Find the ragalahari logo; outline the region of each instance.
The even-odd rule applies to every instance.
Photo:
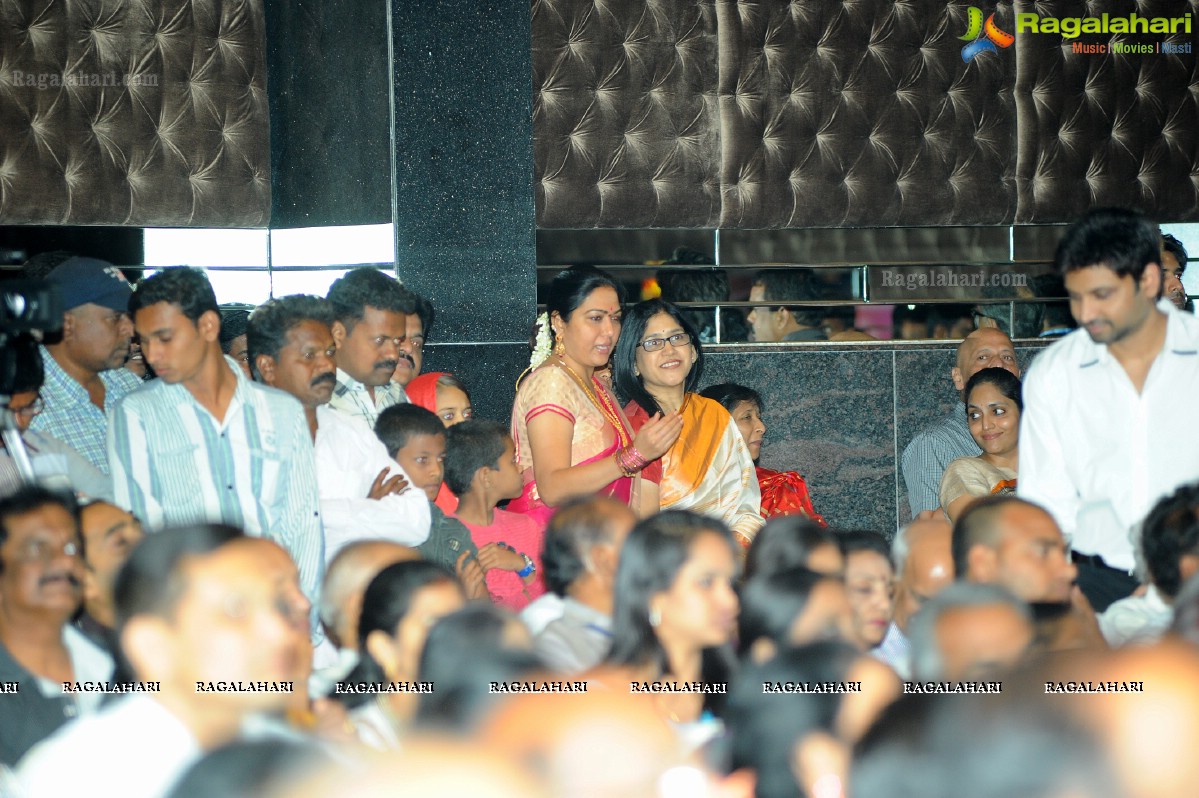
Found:
[[[995,23],[993,14],[987,17],[984,24],[982,10],[976,7],[969,7],[968,12],[968,31],[958,39],[970,42],[962,48],[962,58],[965,63],[969,63],[976,57],[985,52],[997,52],[999,48],[1008,48],[1014,41],[1014,36],[1001,30]]]

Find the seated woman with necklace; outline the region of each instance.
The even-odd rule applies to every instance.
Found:
[[[1023,409],[1021,380],[1002,368],[988,368],[975,373],[967,383],[964,391],[968,426],[972,437],[982,450],[978,456],[954,459],[947,467],[942,477],[940,488],[941,507],[950,521],[954,522],[974,500],[988,495],[1014,493],[1016,489],[1020,417]]]
[[[539,317],[537,343],[530,365],[531,372],[521,376],[512,415],[512,435],[524,486],[521,496],[509,503],[507,510],[531,515],[544,526],[556,506],[572,497],[596,494],[612,496],[643,516],[658,511],[658,493],[653,464],[677,440],[683,424],[677,413],[658,414],[635,433],[610,391],[595,374],[606,365],[621,333],[621,288],[609,275],[591,267],[575,267],[559,272],[549,287],[545,314]]]
[[[661,413],[680,414],[684,425],[678,442],[662,456],[659,502],[662,509],[686,509],[719,519],[733,530],[741,544],[746,548],[764,522],[760,512],[761,496],[750,453],[730,414],[719,403],[694,393],[703,371],[703,353],[693,328],[677,307],[661,300],[648,300],[631,308],[625,319],[625,328],[614,357],[614,382],[618,392],[631,400],[624,410],[636,430]]]

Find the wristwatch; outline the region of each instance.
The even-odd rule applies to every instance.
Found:
[[[532,559],[526,554],[521,553],[522,558],[523,557],[525,564],[524,568],[516,572],[518,577],[522,578],[522,579],[527,577],[535,572],[535,565]]]

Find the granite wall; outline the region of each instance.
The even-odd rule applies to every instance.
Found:
[[[956,356],[956,343],[942,342],[892,344],[883,342],[862,344],[786,345],[724,347],[707,351],[704,385],[735,381],[759,390],[766,405],[767,442],[761,465],[781,470],[796,470],[807,479],[816,509],[835,527],[878,530],[889,535],[910,519],[906,491],[898,466],[900,454],[914,435],[928,422],[950,411],[957,399],[949,374]],[[1040,346],[1016,348],[1022,367],[1026,367]]]

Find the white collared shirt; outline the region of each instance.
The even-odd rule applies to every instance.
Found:
[[[175,716],[148,694],[133,694],[121,699],[98,712],[69,724],[33,748],[23,757],[16,770],[17,782],[23,795],[33,798],[44,796],[121,796],[125,798],[162,798],[189,766],[202,755],[201,748],[191,731]]]
[[[402,474],[411,482],[400,466],[387,455],[386,448],[364,421],[338,412],[325,405],[317,408],[317,433],[315,443],[315,466],[325,538],[326,565],[344,545],[357,540],[382,538],[407,546],[415,547],[425,542],[430,530],[429,502],[423,491],[414,487],[378,500],[366,497],[373,482],[383,468],[390,469],[390,475]]]
[[[1082,328],[1044,349],[1029,368],[1023,386],[1024,405],[1019,440],[1018,495],[1049,510],[1077,552],[1101,556],[1109,566],[1131,572],[1135,565],[1132,533],[1156,502],[1182,485],[1199,479],[1199,425],[1188,423],[1185,416],[1199,406],[1199,318],[1179,312],[1165,299],[1156,306],[1168,317],[1165,342],[1148,373],[1143,389],[1139,395],[1124,369],[1104,345],[1094,343]]]

